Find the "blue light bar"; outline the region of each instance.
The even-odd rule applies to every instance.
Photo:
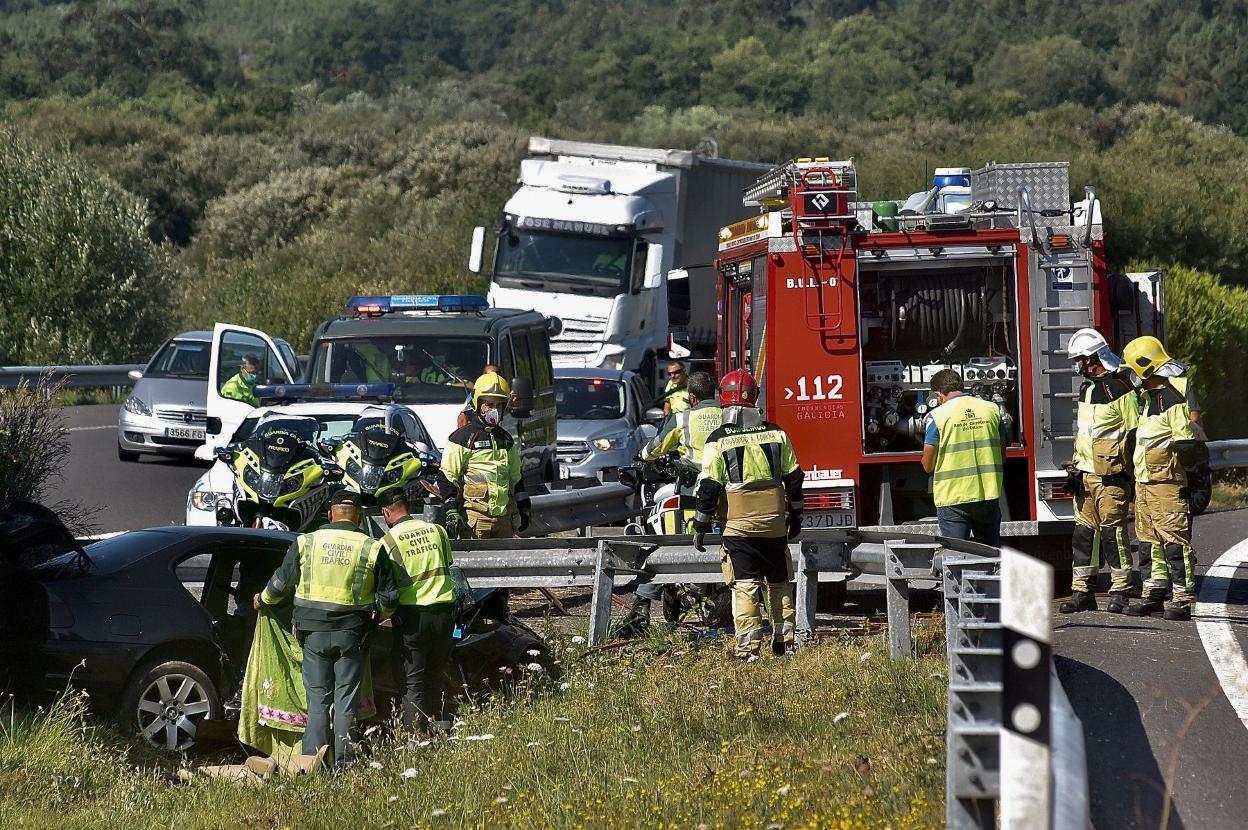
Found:
[[[396,311],[412,310],[423,311],[438,311],[446,313],[461,312],[477,312],[488,307],[488,299],[479,295],[368,295],[351,297],[347,303],[347,308],[358,316],[377,316]]]
[[[383,398],[394,397],[395,383],[375,383],[345,384],[299,384],[259,385],[255,387],[254,393],[258,399],[294,399],[327,401],[366,398]]]

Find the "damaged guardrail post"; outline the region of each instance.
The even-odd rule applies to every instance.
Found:
[[[795,609],[798,639],[807,642],[813,640],[817,619],[819,572],[844,572],[847,543],[839,541],[802,541],[798,546],[797,565],[795,569],[796,591]]]
[[[920,543],[900,541],[885,541],[885,585],[890,655],[893,659],[908,658],[913,655],[913,642],[909,612],[909,579],[932,577],[932,561],[940,545],[936,543]]]
[[[606,641],[609,631],[614,575],[612,556],[608,542],[600,541],[597,546],[597,557],[594,569],[588,638],[588,645],[592,647]]]

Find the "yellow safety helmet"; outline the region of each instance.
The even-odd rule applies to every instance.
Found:
[[[1140,378],[1147,379],[1157,370],[1172,360],[1162,344],[1157,338],[1150,336],[1140,336],[1128,343],[1123,352],[1124,360]]]
[[[509,399],[511,390],[507,381],[497,373],[489,372],[478,377],[473,388],[473,409],[479,408],[482,398],[501,398],[504,403]]]

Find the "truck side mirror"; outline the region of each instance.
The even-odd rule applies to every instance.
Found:
[[[647,247],[647,255],[645,273],[643,285],[647,290],[657,288],[662,284],[663,276],[662,263],[664,252],[664,246],[659,243],[649,243]]]
[[[478,226],[473,229],[471,240],[471,246],[468,267],[469,271],[473,273],[480,273],[483,262],[485,235],[485,230],[484,226]]]
[[[512,389],[510,407],[511,414],[517,418],[531,418],[534,396],[533,385],[531,379],[524,377],[517,377],[512,380]]]

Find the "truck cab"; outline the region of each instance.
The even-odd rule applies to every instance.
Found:
[[[303,382],[314,385],[393,383],[394,401],[411,409],[424,425],[441,453],[461,414],[470,403],[471,386],[486,365],[495,364],[507,379],[528,378],[534,390],[531,416],[518,421],[510,412],[502,423],[519,443],[526,486],[534,490],[555,480],[556,462],[555,388],[549,346],[549,322],[542,314],[526,310],[491,308],[484,297],[451,295],[352,296],[347,305],[350,314],[325,321],[315,330]],[[211,377],[241,349],[255,354],[274,354],[274,369],[264,377],[270,383],[292,383],[299,374],[272,338],[260,331],[230,324],[218,324],[214,333]],[[209,437],[202,454],[209,457],[216,446],[223,445],[251,410],[249,404],[221,397],[219,384],[209,386]]]

